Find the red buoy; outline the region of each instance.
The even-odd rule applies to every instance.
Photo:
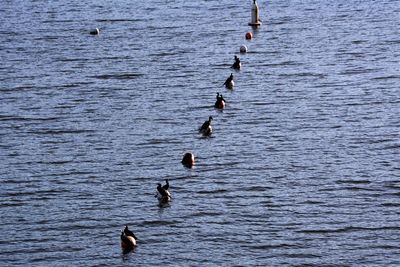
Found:
[[[194,155],[193,154],[188,152],[189,153],[185,153],[185,154],[181,162],[182,162],[183,165],[188,168],[192,168],[195,163]]]
[[[251,40],[253,36],[254,35],[250,32],[246,32],[245,36],[246,40]]]
[[[225,107],[225,101],[223,100],[217,100],[215,103],[215,108],[220,109],[224,109]]]

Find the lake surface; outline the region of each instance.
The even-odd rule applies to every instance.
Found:
[[[293,0],[259,1],[263,24],[258,30],[249,27],[251,1],[74,1],[4,1],[0,9],[0,211],[0,265],[7,266],[400,266],[400,1]],[[137,249],[127,254],[121,253],[119,232],[127,223],[139,238]],[[156,184],[170,178],[172,201],[168,207],[160,208],[155,197]],[[210,138],[201,137],[196,129],[212,115],[214,131]],[[195,153],[196,164],[193,169],[184,168],[180,163],[184,152]],[[222,112],[213,108],[217,91],[228,101]],[[232,91],[221,86],[232,71],[235,78],[235,87]],[[238,73],[230,69],[235,54],[239,56],[243,67]],[[240,45],[248,46],[248,54],[239,54]],[[88,31],[98,26],[100,35],[92,36]],[[244,37],[249,30],[255,35],[249,42]]]

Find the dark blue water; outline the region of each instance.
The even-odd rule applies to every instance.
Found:
[[[297,266],[400,266],[400,89],[400,6],[398,1],[282,1],[259,1],[262,25],[258,30],[248,27],[251,1],[120,1],[2,1],[0,11],[0,234],[0,266]],[[138,237],[138,246],[132,253],[122,254],[118,235],[126,223]],[[172,199],[169,207],[160,208],[155,198],[156,184],[170,178]],[[236,86],[231,92],[221,85],[230,74],[234,55],[240,55],[243,69],[234,73]],[[202,138],[196,130],[210,115],[214,117],[212,138]],[[183,153],[194,152],[196,159],[196,168],[186,169],[180,163]],[[222,92],[228,104],[223,112],[213,109],[216,92]],[[245,43],[249,50],[248,54],[239,54],[239,47]],[[254,37],[250,42],[244,39],[246,31],[253,31]],[[98,36],[91,36],[88,31],[97,27],[101,30]]]

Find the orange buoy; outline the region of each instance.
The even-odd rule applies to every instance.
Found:
[[[223,100],[217,100],[215,103],[215,108],[222,109],[226,108],[225,107],[225,101]]]
[[[183,165],[188,168],[192,168],[195,163],[194,155],[193,154],[188,152],[189,153],[185,153],[185,154],[181,162],[182,162]]]
[[[251,40],[253,36],[254,35],[250,32],[246,32],[245,36],[246,40]]]

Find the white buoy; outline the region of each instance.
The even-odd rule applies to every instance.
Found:
[[[257,3],[256,0],[253,0],[253,2],[251,10],[251,22],[248,24],[251,26],[259,26],[261,25],[261,21],[259,17],[259,8]]]
[[[247,49],[248,50],[246,46],[244,45],[243,44],[240,48],[240,52],[243,53],[247,53]]]
[[[98,35],[99,33],[99,29],[97,28],[90,30],[90,34],[93,35]]]

